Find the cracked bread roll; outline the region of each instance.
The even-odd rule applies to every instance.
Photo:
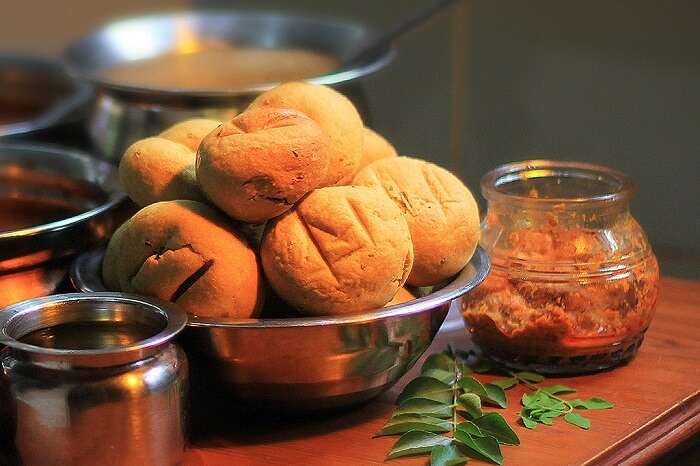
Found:
[[[200,118],[196,118],[183,121],[174,125],[160,133],[159,137],[181,144],[189,148],[192,152],[196,152],[203,138],[223,123],[217,120]]]
[[[109,242],[103,263],[103,278],[110,289],[156,297],[176,303],[191,315],[206,318],[246,318],[256,316],[262,307],[262,281],[256,255],[241,236],[213,209],[199,202],[178,200],[151,204],[138,212],[122,226]]]
[[[413,249],[407,223],[400,211],[382,191],[363,187],[345,186],[323,188],[313,191],[287,213],[268,223],[261,247],[261,260],[268,282],[280,297],[306,315],[336,315],[364,311],[379,308],[392,299],[405,282],[413,262]]]
[[[161,201],[175,200],[180,199],[202,201],[204,197],[200,190],[196,180],[194,167],[196,156],[194,152],[184,145],[159,137],[152,137],[137,141],[128,147],[119,164],[119,176],[122,187],[133,201],[141,207]]]
[[[369,128],[365,127],[363,130],[363,150],[361,159],[358,167],[358,171],[377,160],[378,160],[390,157],[397,157],[398,153],[391,143],[390,143],[381,135]]]
[[[470,261],[479,240],[480,226],[478,207],[471,193],[458,178],[448,171],[432,163],[409,157],[398,157],[379,160],[362,169],[354,178],[354,184],[376,188],[386,193],[402,211],[408,223],[414,248],[415,261],[407,283],[414,286],[427,286],[437,284],[459,272]]]
[[[350,182],[359,165],[362,154],[363,124],[360,116],[352,102],[343,95],[331,88],[326,86],[299,82],[292,82],[283,84],[265,92],[254,100],[250,108],[266,106],[295,109],[305,114],[315,121],[330,139],[329,154],[329,168],[325,177],[320,186],[342,185]]]
[[[325,177],[329,164],[328,151],[329,143],[328,138],[319,126],[310,118],[296,110],[263,106],[247,110],[205,137],[198,152],[196,166],[196,176],[202,190],[209,200],[233,218],[250,223],[260,223],[277,216],[290,209],[302,196],[319,186]]]

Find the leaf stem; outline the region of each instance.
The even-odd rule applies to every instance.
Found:
[[[448,346],[451,355],[454,363],[454,376],[452,384],[453,393],[452,420],[452,430],[451,434],[453,439],[456,431],[457,421],[457,405],[458,389],[457,383],[461,377],[461,373],[457,359],[453,352],[451,347]]]
[[[541,389],[536,385],[520,377],[515,373],[511,372],[513,371],[506,370],[509,375],[517,379],[520,383],[524,385],[531,390],[536,391]],[[566,400],[559,397],[548,392],[543,390],[543,392],[550,398],[564,403],[566,410],[563,414],[566,414],[573,411],[573,406]]]
[[[523,384],[524,385],[528,388],[532,390],[538,390],[539,388],[534,384],[518,376],[514,373],[510,371],[507,371],[509,375],[517,379],[519,383]]]

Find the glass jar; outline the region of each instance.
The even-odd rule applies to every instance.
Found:
[[[485,282],[462,300],[463,317],[474,343],[482,353],[512,368],[533,370],[544,373],[567,374],[602,370],[631,360],[635,355],[653,316],[657,299],[659,276],[658,264],[643,230],[630,214],[629,203],[634,189],[630,179],[621,172],[602,166],[576,162],[534,160],[504,165],[486,174],[481,183],[482,193],[488,202],[488,210],[482,225],[481,245],[491,254],[492,270]]]

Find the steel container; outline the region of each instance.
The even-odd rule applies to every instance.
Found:
[[[11,53],[0,53],[0,138],[18,138],[40,140],[49,142],[61,139],[81,144],[81,131],[77,123],[84,114],[92,95],[92,89],[88,83],[79,81],[70,76],[59,61],[43,57]]]
[[[359,314],[322,317],[270,318],[230,320],[191,318],[179,339],[190,360],[194,394],[193,401],[198,406],[214,403],[215,410],[234,401],[240,405],[274,406],[286,410],[302,410],[328,408],[350,405],[370,399],[393,385],[416,361],[429,346],[444,320],[452,302],[467,293],[483,281],[489,270],[489,260],[483,249],[478,249],[469,264],[447,284],[434,290],[418,290],[422,297],[402,304]],[[71,280],[79,291],[105,290],[101,277],[102,250],[80,255],[72,265]],[[262,315],[284,315],[294,311],[280,309],[284,304],[270,299]]]
[[[3,445],[14,445],[16,460],[25,466],[172,466],[180,463],[185,447],[185,416],[188,370],[186,355],[171,341],[185,326],[186,315],[169,304],[119,293],[96,293],[92,294],[63,294],[22,302],[0,311],[0,342],[8,347],[0,354],[1,369],[0,376],[0,433]]]
[[[62,56],[73,74],[95,85],[96,98],[88,124],[88,131],[95,146],[105,158],[114,161],[119,159],[128,145],[139,139],[157,134],[172,124],[193,117],[229,118],[243,110],[258,95],[276,84],[271,83],[239,88],[198,91],[168,88],[140,87],[114,81],[104,77],[102,71],[110,66],[156,57],[185,48],[195,50],[208,48],[213,42],[270,48],[303,48],[329,54],[341,60],[371,36],[371,31],[360,25],[339,20],[266,12],[246,12],[230,10],[201,10],[136,17],[113,22],[69,45]],[[394,48],[388,47],[361,62],[307,80],[335,87],[353,100],[368,124],[368,108],[358,80],[386,66],[395,54]]]
[[[120,190],[116,167],[77,151],[45,145],[19,144],[0,144],[0,307],[27,299],[54,293],[61,285],[67,274],[68,265],[76,254],[98,246],[106,240],[127,215],[129,204],[125,194]]]

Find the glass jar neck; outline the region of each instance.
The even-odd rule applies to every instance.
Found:
[[[533,201],[497,198],[487,202],[487,221],[507,222],[517,227],[526,227],[539,228],[543,227],[554,228],[554,227],[583,229],[587,230],[607,228],[619,221],[626,220],[630,213],[628,200],[621,200],[606,202],[598,202],[569,204],[565,203],[553,204],[549,203],[544,204]]]
[[[604,228],[629,215],[629,204],[633,190],[632,182],[625,174],[607,167],[579,162],[540,160],[531,160],[503,165],[486,174],[481,183],[482,194],[488,200],[488,214],[492,219],[522,227],[558,226],[585,229]]]
[[[531,160],[506,164],[489,172],[482,178],[481,185],[482,194],[489,202],[502,200],[510,203],[547,208],[552,208],[558,205],[580,205],[629,201],[633,192],[633,185],[630,179],[623,173],[605,166],[578,162],[543,160]]]
[[[630,214],[629,207],[632,191],[631,181],[623,174],[606,167],[576,162],[563,162],[534,160],[504,165],[487,174],[482,181],[482,192],[488,203],[488,210],[482,226],[481,245],[490,253],[494,269],[501,267],[548,274],[598,274],[637,262],[650,253],[648,243],[642,230]]]

